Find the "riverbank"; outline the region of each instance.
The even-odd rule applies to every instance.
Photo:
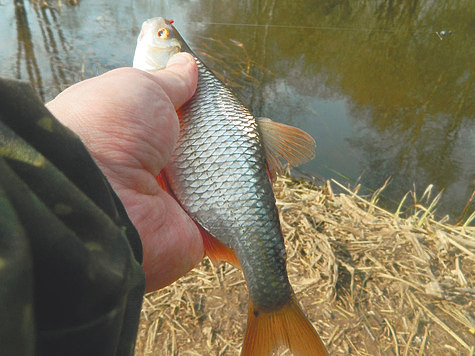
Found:
[[[475,332],[475,227],[456,227],[431,219],[431,208],[415,204],[413,214],[407,219],[376,207],[377,193],[367,201],[332,180],[325,188],[317,188],[305,181],[280,176],[274,186],[287,248],[289,277],[304,310],[317,329],[332,355],[421,355],[426,354],[473,355]],[[230,265],[222,265],[217,269],[205,258],[199,266],[171,286],[145,296],[136,350],[138,355],[158,354],[163,355],[239,355],[247,318],[248,293],[241,272]]]

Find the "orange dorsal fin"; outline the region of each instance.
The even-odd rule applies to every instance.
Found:
[[[276,173],[282,174],[283,170],[281,159],[287,161],[291,166],[295,167],[312,159],[315,155],[315,141],[309,134],[302,130],[285,124],[275,122],[267,118],[260,117],[256,119],[262,137],[262,141],[271,177],[274,181]]]
[[[283,345],[288,347],[293,354],[297,356],[313,356],[328,355],[327,351],[319,336],[299,306],[294,296],[293,296],[288,303],[278,310],[270,312],[259,311],[251,301],[249,309],[247,329],[243,346],[241,356],[264,356],[271,355],[276,348]]]
[[[203,239],[203,243],[205,250],[205,254],[208,256],[215,266],[218,266],[222,262],[227,262],[233,265],[238,268],[241,268],[240,264],[233,250],[221,242],[200,226],[199,227]]]

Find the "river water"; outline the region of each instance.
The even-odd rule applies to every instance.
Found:
[[[438,217],[449,213],[452,223],[474,211],[475,167],[475,116],[473,80],[474,52],[474,9],[472,0],[438,1],[321,1],[271,0],[267,1],[197,0],[156,1],[134,0],[104,1],[100,0],[48,1],[0,0],[0,76],[29,80],[45,102],[71,84],[121,66],[130,66],[141,23],[148,18],[158,16],[174,19],[177,28],[205,63],[228,85],[256,116],[264,116],[300,127],[312,134],[317,141],[317,157],[300,168],[300,174],[335,179],[349,186],[362,185],[360,192],[367,194],[380,187],[391,176],[390,184],[383,192],[381,203],[393,211],[407,191],[415,189],[419,198],[429,184],[433,185],[432,196],[444,189],[437,211]],[[414,200],[408,197],[404,209],[409,210]]]

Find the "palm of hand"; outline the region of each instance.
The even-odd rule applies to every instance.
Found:
[[[158,186],[155,177],[168,162],[178,138],[179,124],[175,109],[189,99],[196,86],[196,66],[186,55],[180,55],[180,60],[173,61],[165,70],[151,74],[130,68],[122,68],[74,85],[47,104],[48,109],[66,126],[78,134],[122,201],[141,237],[144,251],[144,267],[148,291],[155,290],[171,283],[191,269],[203,256],[203,247],[198,228],[175,200]]]

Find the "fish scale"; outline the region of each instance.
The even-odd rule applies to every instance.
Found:
[[[193,98],[178,111],[180,119],[180,134],[177,146],[167,169],[170,185],[175,195],[189,215],[206,230],[235,251],[241,264],[250,288],[251,297],[261,309],[270,309],[286,303],[291,296],[291,288],[288,282],[285,265],[285,250],[272,188],[265,169],[264,154],[259,139],[258,127],[255,119],[222,83],[218,81],[204,65],[197,60],[199,75],[198,86]]]

